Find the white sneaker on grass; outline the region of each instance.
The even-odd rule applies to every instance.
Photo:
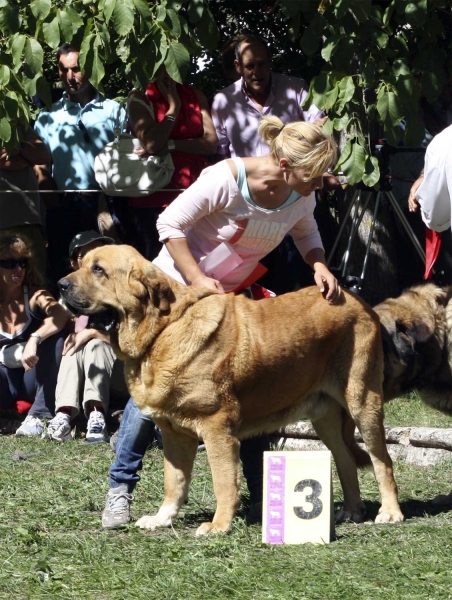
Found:
[[[18,436],[35,437],[41,435],[44,429],[44,424],[42,420],[32,415],[27,415],[27,416],[21,425],[16,431],[15,435]]]
[[[100,411],[94,408],[89,416],[87,428],[86,439],[86,443],[97,443],[108,442],[108,437],[105,420],[104,414]]]
[[[63,412],[57,412],[56,416],[48,422],[47,427],[47,437],[52,440],[57,441],[63,442],[67,441],[71,439],[71,428],[70,421],[71,419],[70,415]]]
[[[105,529],[112,529],[122,527],[128,524],[131,520],[130,509],[130,505],[133,500],[133,496],[127,492],[127,485],[122,485],[118,487],[110,489],[106,497],[106,505],[102,515],[102,527]]]

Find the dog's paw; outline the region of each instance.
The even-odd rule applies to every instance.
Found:
[[[450,494],[446,495],[442,494],[438,495],[431,500],[431,504],[438,507],[447,506],[451,506],[452,504],[452,491]]]
[[[377,516],[374,522],[380,524],[385,523],[395,523],[404,521],[404,516],[400,510],[395,510],[391,511],[380,508],[379,514]]]
[[[157,514],[153,516],[144,516],[139,519],[135,524],[138,528],[139,527],[143,529],[148,529],[152,531],[159,527],[169,527],[172,521],[169,519],[162,520]]]
[[[229,528],[229,526],[225,527],[219,527],[214,524],[215,523],[209,522],[205,522],[198,528],[196,532],[196,536],[201,536],[220,533],[227,531]]]
[[[357,512],[348,511],[344,510],[341,510],[336,513],[335,518],[336,525],[347,522],[362,523],[364,519],[365,512],[361,511]]]

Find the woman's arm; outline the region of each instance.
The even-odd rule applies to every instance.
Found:
[[[158,85],[160,91],[169,105],[169,107],[164,119],[160,123],[156,123],[149,109],[142,99],[142,94],[139,92],[132,92],[129,98],[128,108],[129,114],[129,119],[133,130],[148,154],[167,153],[167,142],[170,138],[173,127],[180,110],[180,99],[177,93],[176,84],[173,80],[168,87],[160,81]],[[135,98],[142,102],[134,101]]]
[[[179,238],[169,239],[165,241],[165,245],[174,261],[186,280],[195,287],[205,287],[219,293],[224,293],[224,289],[219,281],[206,276],[201,270],[195,260],[191,252],[185,237]]]
[[[4,148],[0,148],[0,168],[7,170],[21,170],[31,165],[33,166],[38,164],[51,163],[51,157],[50,152],[47,146],[38,136],[31,127],[30,127],[23,136],[23,140],[15,149],[8,153]]]
[[[62,330],[70,318],[67,312],[53,297],[48,291],[42,289],[35,292],[30,300],[30,308],[34,311],[38,308],[45,316],[45,317],[40,327],[34,333],[40,335],[40,340],[36,337],[30,337],[26,345],[22,359],[22,363],[26,371],[33,369],[36,365],[39,359],[38,352],[38,347],[39,343]]]

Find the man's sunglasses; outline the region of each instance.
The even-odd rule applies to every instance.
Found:
[[[79,119],[77,126],[83,134],[83,136],[85,143],[90,144],[92,143],[91,139],[88,133],[88,131],[83,122]]]
[[[23,269],[25,269],[28,265],[28,258],[20,258],[18,259],[8,259],[0,260],[0,267],[11,270],[15,268],[18,266]]]

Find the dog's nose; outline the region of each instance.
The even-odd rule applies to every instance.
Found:
[[[60,290],[60,292],[67,292],[70,287],[71,283],[68,278],[63,278],[59,280],[57,284]]]

